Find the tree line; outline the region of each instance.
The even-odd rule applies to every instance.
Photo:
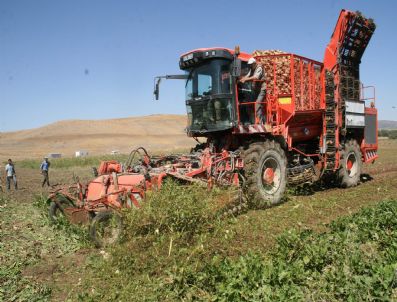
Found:
[[[384,129],[378,131],[378,136],[381,137],[387,137],[391,139],[397,139],[397,129],[390,130]]]

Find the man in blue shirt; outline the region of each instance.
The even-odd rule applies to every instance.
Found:
[[[45,157],[43,162],[42,162],[40,167],[41,171],[42,174],[44,178],[42,184],[42,188],[47,182],[47,186],[50,186],[49,181],[49,176],[48,171],[49,173],[50,162],[48,161],[48,157]]]
[[[16,191],[17,189],[17,183],[16,174],[15,170],[14,165],[11,159],[8,159],[8,163],[5,167],[6,178],[7,188],[8,192],[10,189],[10,185],[12,179],[13,181],[15,189]]]

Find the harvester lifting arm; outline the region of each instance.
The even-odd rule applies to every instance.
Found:
[[[188,77],[188,75],[184,74],[180,75],[172,75],[158,76],[154,78],[154,91],[155,99],[158,100],[159,98],[159,86],[162,78],[163,79],[171,79],[186,80]]]
[[[145,161],[150,161],[150,157],[148,153],[145,148],[141,147],[138,147],[130,152],[129,156],[125,164],[125,167],[129,167],[135,162],[133,161],[137,153],[140,156],[141,160]]]
[[[353,12],[345,10],[342,10],[340,14],[330,41],[326,49],[324,57],[324,67],[335,74],[338,72],[338,65],[352,66],[356,67],[360,64],[362,56],[376,27],[373,20],[365,18],[360,12]]]

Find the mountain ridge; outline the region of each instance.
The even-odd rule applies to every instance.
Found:
[[[197,143],[191,138],[187,137],[185,130],[187,119],[186,115],[168,114],[157,114],[153,115],[96,120],[84,120],[78,119],[62,120],[36,128],[0,133],[0,161],[11,157],[18,159],[41,157],[49,153],[60,153],[66,157],[74,156],[76,150],[87,150],[90,155],[108,154],[113,150],[118,150],[122,153],[128,153],[132,148],[143,146],[151,151],[167,151],[188,149]],[[397,121],[387,120],[378,120],[378,129],[397,129]]]
[[[0,133],[0,159],[9,158],[36,158],[51,153],[60,153],[66,157],[74,156],[75,151],[82,150],[87,150],[90,155],[106,154],[114,150],[118,150],[123,153],[128,153],[132,148],[143,146],[153,151],[166,150],[187,149],[195,145],[195,141],[187,136],[184,130],[187,122],[186,115],[165,115],[155,115],[99,120],[62,120],[37,128]]]

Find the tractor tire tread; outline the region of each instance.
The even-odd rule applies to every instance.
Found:
[[[342,188],[346,188],[353,187],[358,185],[360,181],[360,177],[362,170],[362,156],[359,145],[355,139],[349,139],[344,145],[343,150],[339,153],[341,154],[340,159],[340,167],[337,173],[337,176],[339,180],[339,184]],[[354,152],[356,159],[357,165],[357,172],[354,177],[350,177],[347,170],[346,166],[347,162],[346,163],[347,156],[352,152]]]
[[[281,203],[283,194],[285,190],[287,178],[286,177],[286,169],[287,161],[285,153],[278,142],[269,139],[262,142],[256,142],[249,145],[243,154],[245,169],[246,183],[245,190],[249,198],[250,206],[262,208],[276,205]],[[260,162],[265,153],[270,150],[274,151],[279,157],[282,172],[280,188],[274,196],[265,196],[258,187],[258,171]]]

